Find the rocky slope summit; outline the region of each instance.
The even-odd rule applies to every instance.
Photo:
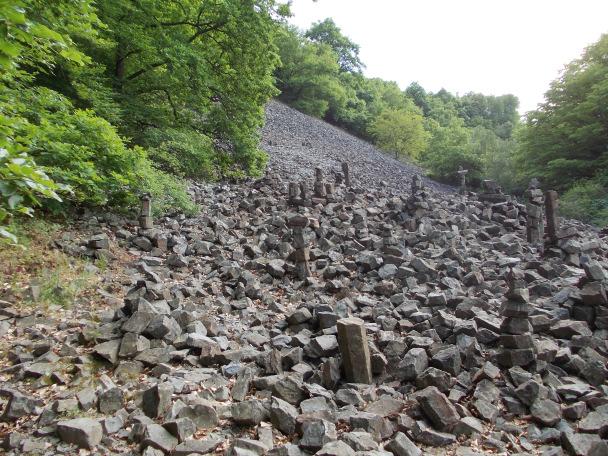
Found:
[[[299,133],[285,133],[284,140],[271,139],[272,171],[258,181],[192,187],[202,213],[191,218],[176,214],[155,221],[153,229],[141,229],[136,221],[101,214],[81,220],[74,235],[57,240],[56,246],[69,254],[124,262],[123,274],[107,276],[98,300],[89,308],[77,307],[54,313],[27,311],[10,302],[1,302],[0,327],[5,360],[0,376],[2,446],[7,454],[260,455],[461,455],[608,455],[608,343],[608,243],[583,224],[563,221],[559,240],[542,251],[525,241],[526,208],[507,197],[443,192],[439,186],[421,186],[414,171],[370,150],[360,161],[353,155],[350,187],[333,181],[342,179],[339,146],[331,153],[328,139],[322,154],[313,146],[303,154]],[[268,116],[289,108],[271,103]],[[328,125],[319,135],[329,139],[336,131]],[[312,181],[313,164],[322,168]]]
[[[270,155],[269,169],[278,171],[282,176],[296,180],[305,178],[312,179],[315,167],[320,167],[326,174],[340,170],[340,163],[344,161],[350,164],[352,174],[357,177],[358,184],[365,188],[375,188],[382,185],[389,186],[393,189],[407,191],[411,178],[415,175],[421,176],[427,186],[434,189],[449,192],[452,188],[424,177],[421,169],[415,165],[403,163],[380,151],[370,144],[340,129],[320,120],[299,112],[277,101],[271,101],[266,108],[266,124],[262,131],[262,146]]]

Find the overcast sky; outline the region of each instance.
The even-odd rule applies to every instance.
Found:
[[[365,75],[396,81],[404,89],[413,81],[418,81],[426,90],[435,92],[443,87],[451,92],[462,94],[471,91],[492,95],[511,93],[520,98],[520,113],[533,109],[542,101],[544,93],[566,63],[579,56],[586,46],[598,40],[602,33],[608,33],[608,0],[326,0],[293,0],[291,22],[304,30],[313,22],[332,17],[343,33],[361,46],[360,57],[367,66]]]

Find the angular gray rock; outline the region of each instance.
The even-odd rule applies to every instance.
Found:
[[[372,380],[371,362],[366,332],[363,320],[352,317],[337,320],[338,342],[342,357],[342,361],[347,381],[357,383],[371,384]]]
[[[101,441],[103,434],[102,426],[97,420],[89,418],[77,418],[72,420],[60,421],[57,424],[57,432],[59,436],[64,442],[76,445],[80,448],[92,449],[98,445]]]

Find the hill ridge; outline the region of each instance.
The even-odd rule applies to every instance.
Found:
[[[278,172],[286,179],[309,179],[313,177],[315,167],[321,167],[326,174],[334,170],[340,170],[340,161],[347,161],[350,165],[352,174],[363,187],[370,188],[378,188],[383,180],[396,190],[409,189],[411,178],[415,175],[420,175],[427,186],[440,192],[450,192],[454,189],[447,185],[436,182],[426,177],[423,169],[414,164],[402,162],[379,150],[372,144],[320,119],[305,114],[277,100],[271,100],[266,107],[266,123],[262,131],[261,147],[270,155],[269,168]]]

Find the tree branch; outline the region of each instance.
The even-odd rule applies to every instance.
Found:
[[[126,77],[126,79],[130,81],[140,76],[149,71],[164,65],[168,63],[167,59],[166,61],[157,62],[153,64],[146,68],[143,68],[137,71]]]

